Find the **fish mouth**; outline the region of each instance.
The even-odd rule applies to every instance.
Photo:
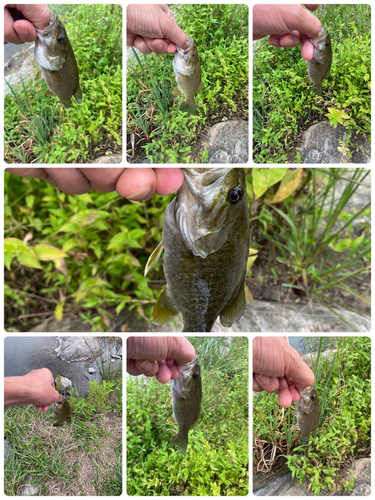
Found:
[[[35,28],[39,39],[42,40],[44,36],[48,35],[56,28],[58,23],[59,23],[58,16],[57,14],[52,14],[50,20],[50,24],[42,30]]]
[[[180,48],[177,44],[174,44],[176,48],[178,54],[184,59],[186,59],[194,44],[193,38],[188,36],[187,39],[186,44],[186,48],[184,49]]]
[[[182,366],[182,368],[187,369],[192,368],[190,367],[197,363],[198,357],[198,355],[196,354],[194,358],[191,362],[189,362]]]

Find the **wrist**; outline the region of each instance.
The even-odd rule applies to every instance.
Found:
[[[24,377],[20,376],[14,377],[5,377],[4,382],[4,404],[6,408],[13,406],[24,406],[28,404],[30,392],[25,382]]]

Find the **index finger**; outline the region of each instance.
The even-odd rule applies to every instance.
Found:
[[[127,357],[133,359],[163,360],[167,358],[173,358],[179,365],[183,365],[193,360],[195,356],[195,350],[191,343],[184,337],[129,337],[127,340]]]
[[[49,25],[51,16],[51,12],[49,8],[46,4],[7,4],[5,8],[14,8],[21,12],[25,18],[31,22],[36,28],[41,29],[45,28]]]

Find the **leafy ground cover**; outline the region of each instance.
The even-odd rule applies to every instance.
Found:
[[[134,496],[173,496],[178,495],[201,496],[242,496],[248,494],[249,431],[248,426],[248,340],[243,337],[187,337],[199,354],[199,362],[201,367],[203,392],[200,422],[197,427],[189,432],[189,442],[186,454],[182,455],[173,447],[169,447],[168,443],[176,433],[176,427],[166,423],[171,412],[169,408],[164,408],[164,404],[168,398],[171,388],[169,384],[163,386],[155,378],[127,377],[127,494]]]
[[[35,84],[30,80],[14,87],[12,92],[6,95],[4,102],[4,111],[5,161],[11,163],[85,163],[108,153],[121,153],[122,131],[122,5],[92,5],[71,6],[55,5],[51,6],[51,11],[58,14],[66,29],[75,54],[79,71],[80,84],[83,94],[83,101],[80,106],[74,100],[71,108],[65,109],[55,95],[43,95],[47,87],[44,82]],[[92,19],[100,19],[100,22],[91,23]]]
[[[300,163],[298,148],[304,131],[312,125],[328,118],[333,126],[340,123],[348,129],[371,140],[371,125],[370,121],[371,103],[371,29],[370,5],[330,5],[322,6],[315,14],[327,28],[331,37],[333,56],[330,77],[323,82],[323,94],[321,99],[308,91],[309,84],[303,82],[307,76],[307,64],[301,57],[300,46],[293,48],[276,48],[269,45],[267,39],[257,42],[253,56],[253,158],[256,163]]]
[[[265,473],[291,470],[293,477],[297,477],[300,483],[317,495],[324,489],[331,493],[343,491],[351,491],[354,481],[352,474],[346,475],[354,459],[370,456],[371,447],[371,340],[367,337],[358,337],[330,338],[324,337],[325,341],[329,340],[332,353],[326,357],[321,356],[323,338],[314,338],[319,341],[317,358],[309,359],[315,375],[315,384],[320,402],[320,419],[317,434],[309,440],[308,445],[300,446],[298,442],[298,431],[293,428],[296,422],[295,404],[287,409],[279,407],[276,394],[254,393],[253,398],[254,461],[253,466],[254,474],[261,472]]]
[[[153,163],[194,163],[205,160],[205,155],[200,152],[204,134],[211,125],[231,119],[247,119],[248,113],[248,7],[244,5],[195,5],[178,5],[173,11],[177,23],[187,35],[193,37],[197,45],[205,88],[196,95],[197,115],[193,116],[179,110],[182,99],[173,100],[171,92],[176,85],[173,69],[173,54],[140,56],[137,63],[129,64],[127,71],[127,158],[129,162],[139,162],[145,155]]]

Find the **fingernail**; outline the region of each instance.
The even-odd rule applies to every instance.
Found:
[[[132,199],[143,200],[149,197],[149,195],[151,191],[150,187],[148,186],[149,185],[141,187],[138,191],[133,192],[129,198]]]
[[[155,49],[161,52],[164,50],[164,44],[162,43],[155,43],[153,46]]]
[[[264,385],[269,385],[271,381],[271,378],[269,377],[260,375],[258,379],[261,384]]]
[[[287,39],[283,44],[284,47],[293,47],[294,43],[293,40],[289,39]]]
[[[152,369],[152,363],[148,360],[146,360],[139,366],[139,370],[142,370],[144,372],[150,372]]]
[[[26,38],[28,35],[29,34],[28,29],[21,26],[19,27],[17,27],[16,31],[18,35],[21,39],[24,38]]]

